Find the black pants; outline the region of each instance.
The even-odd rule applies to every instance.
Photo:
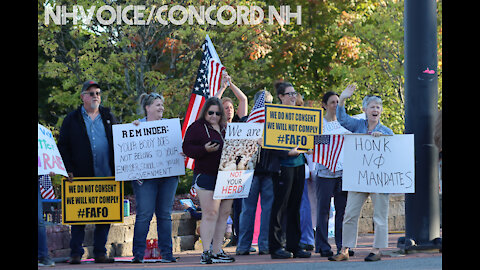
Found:
[[[271,211],[269,231],[269,251],[271,253],[283,247],[282,239],[286,232],[286,244],[285,249],[292,252],[295,252],[299,250],[299,242],[301,237],[300,220],[300,213],[299,211],[304,187],[305,175],[305,170],[304,165],[296,167],[285,167],[281,166],[281,173],[272,177],[273,183],[274,198]],[[285,232],[282,228],[282,221],[285,216],[286,220],[286,227]]]

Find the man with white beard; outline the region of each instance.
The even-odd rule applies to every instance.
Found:
[[[101,100],[101,90],[99,84],[92,80],[84,82],[80,96],[83,102],[77,109],[67,115],[63,121],[57,146],[60,152],[69,176],[67,180],[72,181],[72,177],[99,177],[114,176],[114,167],[112,125],[118,123],[115,117],[110,111],[110,109],[100,106]],[[94,251],[95,263],[114,263],[113,258],[106,257],[106,250],[105,246],[110,226],[110,224],[96,224],[94,234]],[[70,264],[79,264],[84,253],[83,244],[85,233],[85,225],[71,225],[71,240],[70,242],[71,254]]]

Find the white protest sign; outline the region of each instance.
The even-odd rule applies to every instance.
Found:
[[[353,135],[345,135],[344,146],[344,156],[342,190],[373,193],[414,193],[415,190],[414,134],[408,134],[374,137],[370,135]]]
[[[48,174],[52,172],[68,177],[64,164],[58,149],[51,131],[47,128],[40,124],[38,124],[38,175],[43,175]]]
[[[161,120],[142,122],[137,126],[131,123],[127,124],[112,125],[114,147],[115,177],[116,181],[124,181],[142,179],[149,179],[181,175],[185,175],[184,158],[180,153],[182,152],[182,141],[180,125],[180,120],[177,118]]]
[[[224,146],[222,152],[213,199],[229,199],[244,198],[248,197],[256,163],[258,156],[260,147],[257,142],[262,136],[263,128],[263,124],[259,123],[229,123],[227,126]]]

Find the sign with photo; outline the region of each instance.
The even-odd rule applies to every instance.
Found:
[[[214,199],[225,199],[244,198],[248,197],[255,167],[260,151],[259,140],[262,138],[263,124],[257,123],[229,123],[227,126],[224,146],[222,152],[216,184],[214,192]]]

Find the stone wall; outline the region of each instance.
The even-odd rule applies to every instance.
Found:
[[[196,231],[200,221],[191,220],[190,213],[182,211],[175,211],[172,215],[172,240],[174,253],[186,250],[191,250],[195,249],[195,243],[199,237]],[[132,245],[135,219],[135,215],[124,217],[124,223],[112,223],[109,233],[106,246],[108,256],[132,256]],[[70,251],[69,245],[70,237],[70,225],[51,225],[47,227],[47,242],[51,257],[56,258],[65,258],[69,257]],[[404,195],[390,195],[389,222],[389,231],[405,231],[404,202]],[[361,216],[359,222],[359,233],[366,233],[373,232],[373,207],[371,199],[368,198],[362,209]],[[93,237],[94,225],[87,225],[86,230],[84,244],[85,253],[84,258],[93,258]],[[157,238],[156,219],[154,214],[150,227],[149,233],[146,239],[152,239]]]

